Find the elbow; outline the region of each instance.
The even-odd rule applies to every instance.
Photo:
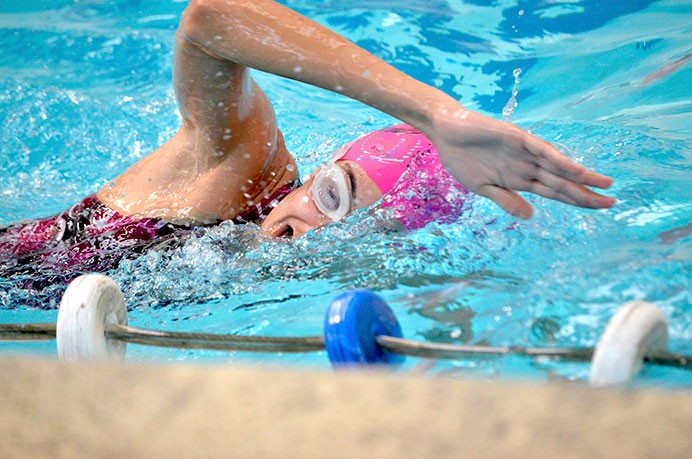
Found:
[[[236,7],[238,2],[231,0],[190,0],[183,13],[183,17],[196,20],[207,18],[229,11]]]
[[[181,34],[192,42],[202,43],[203,39],[204,31],[208,30],[210,23],[212,23],[215,12],[219,6],[219,0],[191,0],[182,15],[178,29]]]
[[[233,16],[242,2],[231,0],[191,0],[182,15],[179,26],[178,31],[190,40],[197,43],[203,43],[208,39],[207,37],[220,34],[218,30],[221,25],[220,19],[222,15],[229,16]]]

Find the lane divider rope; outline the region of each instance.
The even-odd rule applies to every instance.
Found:
[[[104,338],[118,340],[130,343],[172,348],[279,353],[302,353],[324,351],[325,347],[323,336],[281,337],[175,332],[146,329],[117,325],[107,325]],[[461,359],[476,355],[515,355],[535,358],[544,357],[578,361],[590,361],[595,348],[546,348],[536,347],[461,345],[419,341],[380,335],[376,335],[375,339],[378,345],[387,352],[416,357],[436,359]],[[56,323],[27,323],[25,324],[0,324],[0,341],[49,341],[56,338]],[[683,368],[692,370],[692,356],[653,349],[645,353],[644,360],[653,364]]]
[[[595,386],[623,385],[636,374],[644,361],[656,364],[692,370],[692,356],[667,352],[668,325],[661,310],[652,304],[640,301],[629,302],[615,313],[595,348],[567,348],[463,345],[417,341],[404,338],[397,320],[390,308],[380,297],[367,290],[356,290],[339,295],[329,306],[325,319],[324,336],[281,337],[160,331],[128,326],[126,310],[122,293],[116,283],[104,275],[84,275],[71,283],[62,299],[57,323],[0,324],[0,340],[58,340],[58,354],[62,360],[96,360],[106,358],[124,359],[126,343],[130,343],[173,348],[285,353],[326,351],[334,367],[368,364],[398,364],[407,356],[440,359],[463,359],[475,355],[515,355],[533,358],[541,357],[591,362],[590,383]]]

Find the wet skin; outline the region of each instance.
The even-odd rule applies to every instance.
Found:
[[[320,212],[312,198],[312,186],[314,177],[320,167],[311,174],[306,183],[291,193],[278,204],[269,214],[261,226],[262,230],[271,236],[296,238],[317,227],[330,223],[331,219]],[[348,213],[365,208],[376,202],[383,194],[377,186],[356,162],[348,160],[340,160],[335,162],[346,173],[347,181],[351,195],[351,206]]]

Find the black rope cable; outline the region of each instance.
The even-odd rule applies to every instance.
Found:
[[[496,346],[460,345],[417,341],[389,336],[378,335],[375,339],[378,345],[384,350],[392,353],[429,358],[456,359],[467,357],[471,354],[498,355],[520,355],[534,357],[553,357],[589,361],[593,354],[593,348],[530,348],[510,346]]]
[[[31,323],[29,324],[0,324],[0,341],[38,341],[55,339],[56,335],[56,323]]]
[[[234,350],[260,352],[311,352],[324,350],[324,336],[294,337],[280,337],[208,334],[204,333],[174,332],[151,330],[114,324],[108,324],[105,330],[105,338],[139,344],[186,349]],[[460,345],[417,341],[389,336],[377,335],[375,339],[378,345],[386,352],[426,358],[445,359],[462,359],[472,355],[517,355],[531,357],[547,357],[583,361],[589,361],[594,353],[594,348],[542,348],[511,346]],[[23,341],[56,339],[56,323],[33,323],[31,324],[0,324],[0,340],[16,340]],[[692,370],[692,356],[652,349],[647,352],[644,361],[656,364]]]
[[[646,362],[665,366],[669,366],[688,370],[692,370],[692,357],[688,355],[673,353],[663,350],[651,350],[646,353],[644,360]]]
[[[425,342],[380,335],[375,338],[378,345],[384,350],[391,353],[428,358],[447,359],[461,359],[473,354],[494,355],[515,355],[531,357],[546,357],[582,361],[590,361],[594,352],[594,348],[539,348],[512,346],[495,346],[461,345]],[[672,353],[664,350],[652,349],[647,351],[644,357],[644,361],[655,364],[692,370],[692,357],[687,355]]]
[[[196,333],[171,332],[150,330],[114,324],[106,327],[106,338],[134,343],[166,347],[193,349],[236,350],[262,352],[309,352],[324,350],[324,340],[322,336],[303,337],[276,337],[256,336],[224,335]]]

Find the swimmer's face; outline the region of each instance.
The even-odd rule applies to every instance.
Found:
[[[263,231],[275,237],[285,237],[296,238],[318,226],[330,223],[332,219],[320,211],[313,198],[313,183],[316,173],[322,168],[318,168],[302,186],[292,192],[280,202],[278,206],[271,211],[260,227]],[[349,213],[355,210],[365,208],[376,202],[382,195],[381,191],[356,162],[347,160],[342,160],[335,163],[344,172],[350,197]]]

